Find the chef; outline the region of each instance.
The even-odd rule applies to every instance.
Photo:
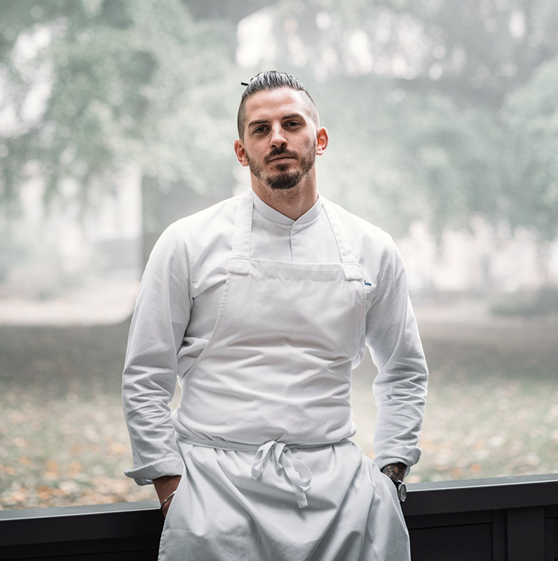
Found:
[[[386,233],[325,199],[317,190],[315,159],[326,151],[329,133],[320,124],[317,108],[302,83],[288,74],[268,70],[251,79],[243,93],[238,114],[238,138],[233,145],[239,162],[250,169],[251,190],[172,224],[160,237],[146,266],[130,330],[123,380],[123,404],[132,444],[134,467],[125,473],[140,485],[155,484],[165,518],[158,558],[163,561],[404,561],[410,559],[409,537],[400,506],[404,488],[403,478],[420,457],[417,442],[423,417],[427,379],[425,359],[409,299],[404,268],[394,243]],[[372,462],[350,438],[356,433],[351,406],[351,371],[360,364],[368,347],[378,371],[373,387],[378,407],[375,434],[375,458]],[[180,405],[172,414],[169,409],[177,377],[182,390]]]

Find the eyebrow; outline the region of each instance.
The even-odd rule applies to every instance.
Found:
[[[281,119],[282,120],[297,118],[304,120],[305,120],[303,115],[298,113],[294,113],[283,116]],[[249,128],[255,125],[265,124],[269,122],[269,120],[267,119],[259,119],[261,120],[256,120],[252,121],[248,124],[248,128]]]
[[[297,113],[293,113],[285,116],[281,119],[286,119],[297,118],[305,120],[304,116],[301,114]]]
[[[261,120],[257,120],[251,121],[248,125],[248,127],[250,127],[254,125],[264,124],[268,122],[268,120],[267,119],[263,119]]]

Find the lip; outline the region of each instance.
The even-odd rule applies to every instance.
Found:
[[[295,159],[294,157],[288,156],[278,156],[280,157],[273,158],[268,161],[271,162],[277,162],[283,160],[288,160]]]

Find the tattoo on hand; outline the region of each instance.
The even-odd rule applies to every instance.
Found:
[[[399,480],[403,480],[407,467],[404,463],[399,462],[394,464],[389,464],[380,471],[395,481]]]

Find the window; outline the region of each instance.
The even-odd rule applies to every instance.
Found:
[[[120,404],[120,380],[130,316],[146,255],[165,225],[249,187],[248,174],[236,164],[232,150],[237,106],[242,90],[239,82],[265,68],[282,68],[300,78],[314,97],[331,140],[327,153],[318,161],[320,193],[389,232],[395,239],[407,265],[409,285],[432,375],[421,442],[424,457],[408,478],[411,482],[552,472],[557,460],[558,389],[555,380],[558,357],[558,174],[555,163],[558,101],[554,81],[558,63],[543,27],[557,28],[554,19],[530,23],[518,8],[501,5],[496,13],[481,5],[479,14],[448,0],[410,12],[392,12],[381,2],[316,13],[314,4],[305,0],[291,11],[283,1],[253,12],[216,11],[191,13],[183,3],[82,1],[73,13],[63,13],[58,5],[17,3],[2,17],[3,63],[0,67],[0,213],[0,452],[0,506],[7,509],[154,499],[152,487],[138,487],[122,473],[131,466],[131,456]],[[375,412],[371,387],[375,369],[368,356],[354,375],[354,409],[359,432],[354,439],[371,455]]]

